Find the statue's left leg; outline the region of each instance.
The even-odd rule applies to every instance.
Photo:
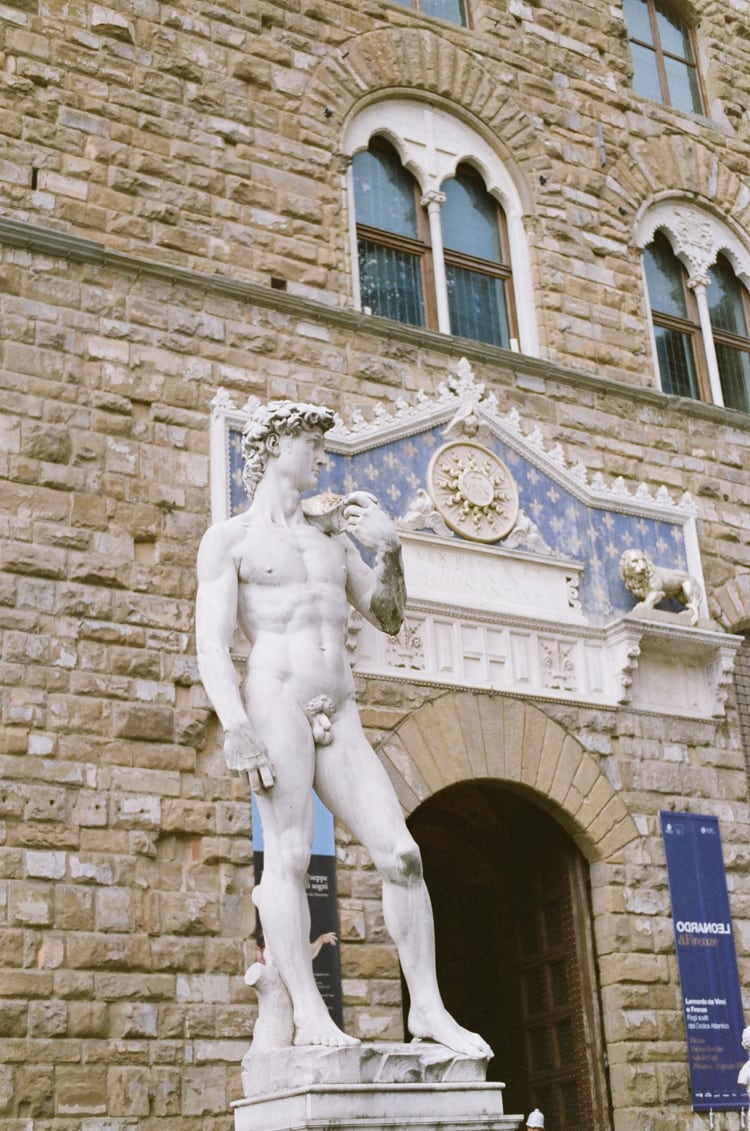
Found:
[[[347,825],[368,851],[383,879],[383,909],[386,926],[397,947],[411,1002],[408,1025],[413,1036],[431,1039],[465,1055],[481,1058],[492,1056],[492,1050],[481,1037],[461,1027],[446,1010],[439,992],[436,973],[433,914],[423,875],[419,848],[407,828],[396,794],[381,763],[364,737],[356,710],[345,709],[334,723],[332,743],[317,751],[315,787],[324,803]]]

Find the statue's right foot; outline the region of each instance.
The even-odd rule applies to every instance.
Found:
[[[493,1057],[493,1051],[486,1041],[479,1035],[463,1028],[448,1013],[442,1005],[429,1010],[420,1011],[412,1007],[408,1020],[408,1027],[414,1039],[423,1039],[435,1041],[460,1054],[478,1059],[488,1059]]]
[[[326,1013],[325,1015],[295,1027],[295,1033],[293,1042],[295,1046],[308,1046],[345,1047],[360,1044],[359,1040],[346,1034],[331,1020],[330,1016]]]

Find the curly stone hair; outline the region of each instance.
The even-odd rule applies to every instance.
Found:
[[[265,471],[269,455],[266,442],[271,435],[294,435],[304,431],[318,430],[325,432],[332,428],[336,421],[335,412],[322,406],[283,400],[263,404],[259,402],[253,407],[243,429],[242,452],[244,462],[243,481],[250,502]]]

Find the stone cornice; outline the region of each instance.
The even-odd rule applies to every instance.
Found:
[[[568,369],[550,362],[469,340],[409,326],[347,308],[334,306],[253,283],[233,279],[217,273],[204,272],[110,248],[98,241],[5,216],[0,216],[0,243],[35,253],[170,282],[207,293],[218,295],[358,333],[403,342],[455,358],[461,356],[511,372],[520,386],[528,377],[593,391],[602,396],[612,396],[654,405],[664,411],[746,430],[750,429],[750,416],[743,413],[611,379]]]

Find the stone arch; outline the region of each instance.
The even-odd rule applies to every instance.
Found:
[[[750,630],[750,570],[739,574],[731,579],[711,594],[710,601],[711,610],[724,628],[731,632],[742,632]]]
[[[743,233],[750,233],[750,195],[743,180],[729,168],[718,153],[691,136],[678,134],[656,137],[644,143],[634,143],[613,167],[605,182],[604,197],[613,209],[625,207],[636,222],[646,207],[667,198],[681,198],[686,202],[693,202]],[[724,210],[717,212],[715,200],[722,200]]]
[[[448,692],[416,709],[380,742],[378,749],[407,815],[430,796],[457,782],[484,778],[504,782],[528,791],[564,825],[588,861],[615,859],[624,847],[639,836],[634,820],[589,753],[564,728],[531,703],[507,697],[479,695],[468,692]]]
[[[312,133],[317,129],[321,146],[338,152],[343,128],[350,114],[362,109],[372,99],[384,100],[390,97],[429,96],[455,114],[460,114],[492,144],[500,144],[502,157],[526,168],[528,176],[550,174],[548,159],[530,117],[490,76],[475,56],[428,29],[404,28],[381,28],[353,38],[326,57],[313,74],[305,94],[308,116],[306,126]],[[531,208],[530,193],[524,206]]]

